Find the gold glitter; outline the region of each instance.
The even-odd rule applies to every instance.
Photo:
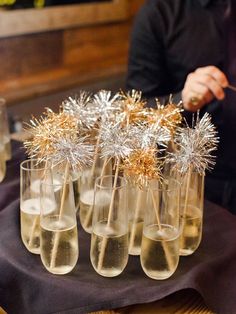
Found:
[[[55,148],[54,143],[61,138],[66,137],[72,139],[76,139],[78,135],[77,120],[73,117],[63,112],[55,113],[48,108],[43,117],[42,115],[39,119],[33,117],[30,121],[30,124],[27,125],[26,131],[30,133],[33,137],[29,140],[24,142],[24,145],[28,154],[31,158],[34,157],[41,159],[44,159],[51,155],[55,153]]]
[[[128,158],[125,159],[122,167],[124,171],[125,176],[130,179],[133,183],[137,184],[141,188],[147,186],[148,182],[153,179],[161,180],[162,176],[161,175],[161,168],[162,164],[157,157],[157,150],[153,148],[149,148],[145,150],[137,150],[131,154]]]
[[[171,133],[172,134],[174,133],[177,126],[178,125],[182,122],[182,117],[181,112],[182,110],[179,105],[177,105],[171,102],[166,105],[161,105],[157,100],[157,108],[153,109],[154,108],[151,108],[147,119],[150,124],[156,124],[164,128],[168,129]]]
[[[146,105],[146,102],[141,98],[143,93],[133,90],[131,92],[125,93],[122,91],[120,92],[121,98],[121,104],[123,120],[127,126],[130,124],[146,120],[146,117],[147,109],[143,107]]]

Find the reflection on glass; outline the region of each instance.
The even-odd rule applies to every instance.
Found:
[[[96,179],[95,189],[94,206],[93,223],[90,253],[90,258],[93,266],[97,273],[106,277],[112,277],[117,276],[122,273],[128,261],[128,226],[126,188],[126,183],[124,178],[115,176],[104,176]]]
[[[181,232],[180,205],[179,207],[180,193],[180,187],[178,183],[172,186],[163,184],[162,185],[157,181],[152,181],[147,192],[147,199],[143,230],[143,235],[141,247],[141,253],[140,258],[142,267],[147,276],[153,279],[160,280],[166,279],[173,275],[173,274],[177,268],[179,260],[179,239]]]
[[[40,210],[40,180],[45,178],[46,173],[45,167],[45,163],[39,163],[37,159],[30,159],[22,162],[20,166],[20,210],[21,232],[21,237],[23,242],[25,246],[31,253],[38,254],[40,253],[40,228],[39,224]],[[48,200],[49,206],[50,204],[50,200]]]
[[[190,174],[188,173],[183,177],[181,193],[181,205],[183,221],[183,232],[180,238],[180,255],[186,256],[194,253],[199,246],[202,238],[203,207],[204,193],[204,176],[196,172],[191,172]]]
[[[46,269],[51,273],[61,275],[71,272],[77,262],[79,253],[78,244],[78,237],[76,216],[73,187],[71,181],[63,182],[63,184],[51,184],[42,180],[40,189],[41,209],[40,223],[41,229],[40,243],[41,247],[40,254],[42,262]]]

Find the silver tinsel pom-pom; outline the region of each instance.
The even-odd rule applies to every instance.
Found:
[[[94,150],[94,146],[86,142],[87,138],[88,137],[84,137],[82,138],[78,138],[77,140],[73,140],[64,138],[57,140],[54,144],[55,149],[55,153],[51,156],[50,155],[50,160],[53,165],[57,165],[63,163],[69,163],[71,168],[74,170],[81,170],[89,166],[91,166],[93,159]]]
[[[188,128],[178,128],[176,132],[176,136],[174,141],[176,145],[177,149],[174,153],[168,153],[167,157],[166,162],[173,162],[178,171],[182,173],[186,173],[190,167],[194,170],[200,173],[204,174],[206,170],[210,170],[214,168],[215,162],[215,158],[211,153],[216,150],[219,139],[217,136],[217,132],[214,125],[211,122],[210,116],[207,112],[200,120],[198,115],[196,123],[194,128],[186,127]]]
[[[115,124],[111,123],[106,126],[103,126],[103,127],[101,131],[101,156],[105,158],[124,158],[128,156],[133,150],[133,148],[134,144],[129,132],[128,133],[128,129],[122,129],[119,124],[113,125]]]
[[[145,149],[159,145],[165,147],[167,146],[167,144],[170,140],[171,136],[169,130],[165,128],[157,127],[156,125],[138,124],[139,125],[131,126],[129,130],[129,131],[137,149]]]
[[[112,94],[111,91],[102,90],[100,91],[94,95],[93,105],[95,110],[99,116],[100,119],[104,121],[110,120],[113,118],[114,120],[114,114],[118,112],[119,112],[120,108],[117,101],[119,97],[119,95],[117,92],[112,98]]]
[[[92,102],[92,98],[90,93],[83,91],[81,91],[79,95],[75,97],[74,98],[70,97],[66,100],[63,101],[62,106],[64,112],[77,118],[78,124],[80,127],[84,128],[84,127],[89,129],[94,127],[94,124],[97,122],[98,116],[95,109],[93,107]]]

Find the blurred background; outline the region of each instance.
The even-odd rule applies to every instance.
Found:
[[[101,89],[106,89],[114,91],[124,88],[127,65],[130,32],[134,16],[145,0],[21,0],[0,0],[0,97],[5,97],[12,131],[20,131],[22,120],[27,121],[33,115],[37,116],[43,112],[45,106],[57,110],[62,100],[70,96],[74,96],[81,89],[95,92]]]

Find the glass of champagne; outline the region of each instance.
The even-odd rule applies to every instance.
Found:
[[[81,174],[79,188],[80,192],[79,211],[80,222],[83,228],[86,232],[91,233],[92,231],[92,225],[93,207],[94,195],[95,181],[97,177],[107,175],[112,175],[112,168],[111,161],[108,162],[100,157],[98,154],[95,164],[90,168],[85,169]]]
[[[127,208],[126,185],[125,179],[116,175],[107,175],[109,176],[97,177],[95,184],[93,222],[91,242],[90,255],[91,262],[96,272],[105,277],[115,277],[122,273],[128,261],[128,225]]]
[[[193,254],[199,246],[202,238],[203,211],[204,201],[204,175],[199,173],[195,171],[188,171],[182,178],[181,198],[180,200],[181,204],[181,208],[183,223],[183,230],[182,234],[180,238],[180,256],[187,256]]]
[[[143,232],[140,259],[142,268],[148,277],[158,280],[163,280],[169,278],[175,271],[178,265],[179,259],[179,238],[182,230],[181,226],[180,211],[180,184],[175,179],[173,182],[166,184],[154,180],[149,182],[149,186],[147,189],[147,196],[146,209],[144,219]]]
[[[41,225],[40,243],[41,247],[40,252],[41,259],[43,264],[48,271],[54,274],[62,275],[71,272],[75,266],[77,262],[79,254],[78,241],[78,236],[76,216],[73,186],[71,180],[65,181],[59,184],[52,183],[45,181],[41,181],[40,196],[41,204],[40,227]]]
[[[27,249],[32,253],[36,254],[40,254],[40,227],[39,223],[40,213],[40,180],[45,179],[46,175],[46,168],[44,162],[40,162],[36,159],[30,159],[22,162],[20,166],[20,210],[21,232],[21,237],[24,244]]]
[[[6,161],[11,159],[11,154],[12,156],[11,149],[11,144],[9,126],[6,107],[6,102],[4,98],[0,98],[0,109],[2,117],[1,122],[0,122],[2,125],[3,141],[4,147],[5,159]]]

